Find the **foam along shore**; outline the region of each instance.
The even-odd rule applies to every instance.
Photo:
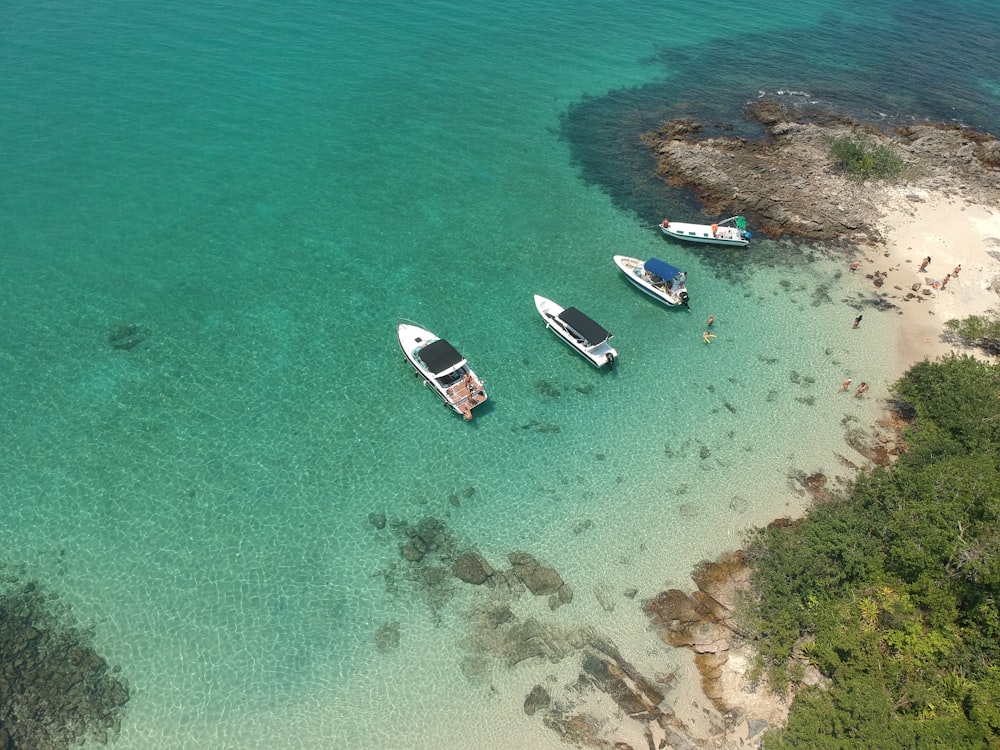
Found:
[[[900,376],[914,364],[925,359],[933,360],[953,352],[985,358],[984,352],[963,345],[947,333],[946,321],[996,311],[1000,305],[1000,211],[964,198],[950,196],[942,192],[910,188],[886,188],[880,221],[884,244],[866,249],[857,272],[871,278],[881,275],[880,294],[899,308],[895,338],[895,371]],[[925,256],[932,260],[923,271],[919,270]],[[948,278],[959,265],[961,272]]]

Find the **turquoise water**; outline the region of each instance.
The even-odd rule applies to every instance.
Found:
[[[652,164],[632,136],[677,113],[738,123],[740,107],[763,91],[889,119],[942,118],[997,131],[999,19],[991,4],[967,1],[945,12],[920,2],[887,5],[757,4],[664,8],[660,3],[506,3],[473,9],[457,3],[241,4],[221,2],[161,6],[8,2],[0,55],[0,223],[4,336],[0,340],[0,482],[2,563],[60,593],[129,681],[133,696],[116,748],[561,747],[559,739],[520,708],[532,683],[570,678],[566,664],[524,662],[513,669],[475,645],[476,613],[490,595],[472,587],[437,581],[400,557],[404,525],[441,518],[458,548],[476,547],[498,568],[512,550],[527,550],[556,567],[577,595],[554,613],[543,600],[519,599],[517,615],[602,632],[651,675],[671,672],[679,659],[648,633],[638,603],[668,585],[684,585],[695,562],[737,544],[746,527],[803,508],[794,471],[843,473],[844,431],[874,418],[879,404],[836,392],[843,377],[867,380],[883,398],[894,375],[884,353],[893,323],[845,279],[839,255],[763,239],[746,253],[671,246],[651,228],[661,217],[694,215],[696,206],[650,179]],[[397,319],[409,318],[452,340],[486,381],[491,400],[467,425],[414,380],[394,341]],[[615,333],[620,362],[613,374],[596,372],[544,330],[531,302],[534,292],[582,309]],[[613,253],[661,257],[688,270],[693,312],[662,309],[629,286],[610,262]],[[108,336],[125,325],[145,339],[133,349],[113,349]],[[709,313],[717,318],[711,346],[700,337]],[[379,648],[384,626],[400,640]]]

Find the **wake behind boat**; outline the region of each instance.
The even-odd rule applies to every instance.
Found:
[[[467,361],[450,343],[427,330],[411,323],[399,323],[398,328],[398,338],[400,347],[417,374],[441,397],[445,404],[468,420],[472,420],[472,409],[487,401],[487,396],[482,382],[469,367]]]
[[[696,243],[728,246],[747,247],[752,236],[750,232],[746,230],[746,219],[742,216],[733,216],[714,224],[699,224],[675,222],[664,219],[659,227],[664,234],[675,239]]]
[[[552,301],[537,294],[534,297],[536,308],[550,330],[595,366],[600,367],[606,364],[612,369],[618,353],[608,342],[612,334],[576,308],[564,308]]]
[[[644,292],[671,307],[681,305],[688,307],[689,297],[686,286],[686,273],[664,261],[654,258],[645,261],[621,255],[614,255],[614,262],[626,276],[630,282]]]

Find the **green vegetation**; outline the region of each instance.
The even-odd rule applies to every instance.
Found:
[[[808,687],[797,692],[787,726],[766,736],[765,750],[800,748],[1000,748],[1000,538],[1000,367],[965,357],[915,365],[895,387],[900,400],[912,407],[915,420],[907,438],[909,449],[892,468],[861,474],[848,495],[815,507],[799,525],[756,531],[748,546],[756,597],[745,605],[745,620],[756,634],[761,666],[779,689],[801,676],[803,656],[831,680],[828,688]]]
[[[994,355],[1000,355],[1000,319],[995,313],[989,317],[973,316],[960,320],[950,320],[946,323],[946,327],[970,344],[977,346]]]
[[[904,167],[904,160],[890,148],[862,137],[840,136],[832,141],[830,152],[835,161],[848,175],[862,180],[869,179],[891,179],[901,174]]]

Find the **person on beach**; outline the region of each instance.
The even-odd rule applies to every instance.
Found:
[[[860,315],[854,320],[852,328],[857,329],[862,321],[863,315]]]
[[[852,382],[852,378],[846,378],[843,382],[840,391],[842,392],[847,390],[851,386]]]
[[[931,261],[931,256],[926,256],[922,261],[918,269],[918,273],[924,272]]]
[[[860,398],[864,393],[868,391],[869,387],[864,381],[858,387],[857,392],[856,390],[855,398]]]
[[[947,274],[943,280],[941,284],[941,290],[943,290],[952,276],[951,274]]]
[[[706,325],[710,327],[711,326],[713,325],[715,320],[714,315],[710,315],[706,323]]]
[[[960,264],[955,267],[951,274],[952,277],[957,278],[961,269],[961,264]]]

